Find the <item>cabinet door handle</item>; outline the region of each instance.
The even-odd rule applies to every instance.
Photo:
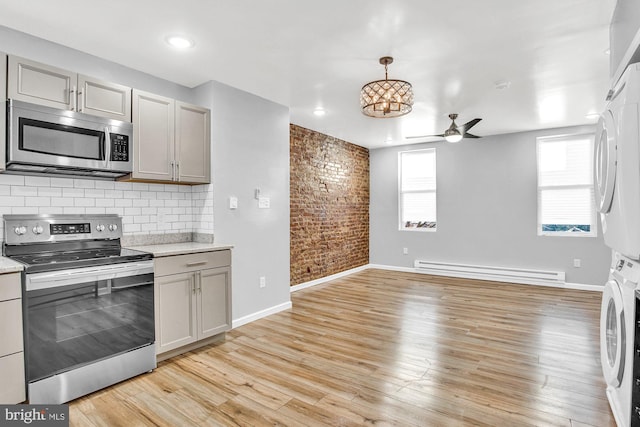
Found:
[[[206,261],[199,261],[195,262],[191,262],[186,264],[187,267],[192,267],[206,264],[208,262]]]
[[[79,112],[83,112],[84,108],[83,91],[80,89],[77,94],[78,102],[79,103],[78,110]]]
[[[191,277],[191,285],[193,294],[196,294],[196,280],[194,276],[192,279]]]
[[[77,96],[76,95],[76,86],[72,86],[72,88],[70,91],[70,108],[72,111],[76,111]]]
[[[198,289],[199,293],[202,293],[201,273],[200,270],[197,274],[198,280]]]
[[[179,162],[176,162],[176,179],[174,180],[179,181],[180,181],[180,175],[179,166]]]
[[[170,176],[170,178],[173,182],[174,178],[174,162],[172,161],[169,162]]]

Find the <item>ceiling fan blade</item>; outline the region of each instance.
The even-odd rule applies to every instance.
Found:
[[[463,138],[481,138],[481,136],[474,135],[469,133],[464,133],[463,136]]]
[[[418,139],[422,138],[439,137],[444,137],[444,134],[440,134],[438,135],[432,135],[414,136],[408,136],[404,138],[406,139]]]
[[[483,119],[479,118],[476,118],[464,124],[465,125],[458,126],[458,130],[463,134],[465,133]]]

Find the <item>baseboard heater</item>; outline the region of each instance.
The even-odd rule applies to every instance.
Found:
[[[565,272],[539,270],[523,268],[516,268],[472,265],[440,262],[432,262],[421,260],[415,260],[414,265],[417,272],[436,275],[477,279],[530,284],[546,284],[561,285],[565,283]]]

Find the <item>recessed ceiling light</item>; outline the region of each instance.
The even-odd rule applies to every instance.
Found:
[[[598,119],[600,116],[600,114],[596,112],[589,112],[591,113],[587,113],[585,116],[586,119],[593,120]]]
[[[501,80],[494,82],[494,85],[495,89],[500,90],[504,90],[509,88],[511,84],[511,82],[507,80]]]
[[[179,35],[171,35],[166,37],[166,42],[171,46],[181,49],[185,49],[193,47],[196,44],[193,40],[187,37]]]
[[[314,115],[320,117],[325,115],[326,114],[326,110],[323,110],[325,109],[318,107],[320,108],[316,108],[313,112]]]

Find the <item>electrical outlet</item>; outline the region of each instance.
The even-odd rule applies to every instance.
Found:
[[[581,259],[574,259],[573,262],[573,266],[576,268],[580,268],[581,266]]]
[[[409,253],[408,250],[409,249],[405,247],[404,249],[403,247],[403,254],[406,255]]]
[[[259,279],[259,284],[260,288],[262,288],[266,287],[266,277],[262,276]]]
[[[270,208],[270,198],[261,196],[258,200],[258,207],[261,209],[266,209]]]
[[[234,196],[231,196],[229,199],[229,208],[232,209],[237,209],[238,207],[238,198]]]

